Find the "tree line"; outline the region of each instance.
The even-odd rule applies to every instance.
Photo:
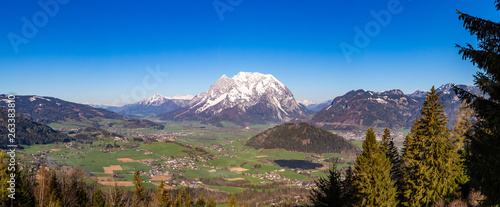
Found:
[[[474,77],[475,84],[483,94],[477,95],[454,86],[455,90],[462,102],[462,107],[459,111],[453,130],[446,127],[448,121],[443,110],[444,106],[433,86],[428,93],[419,117],[414,123],[404,142],[402,151],[398,152],[387,128],[380,142],[376,142],[375,132],[370,128],[366,133],[366,138],[363,142],[363,153],[357,157],[354,167],[347,170],[343,177],[338,170],[331,169],[327,177],[315,181],[318,188],[311,191],[310,199],[314,206],[479,206],[500,206],[500,200],[500,35],[500,24],[469,15],[456,10],[466,30],[477,37],[478,47],[456,45],[463,59],[469,60],[480,69]],[[500,11],[500,0],[495,0],[496,9]]]

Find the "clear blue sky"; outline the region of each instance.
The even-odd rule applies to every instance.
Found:
[[[0,93],[52,96],[71,101],[107,104],[128,102],[122,96],[141,95],[150,96],[157,93],[168,96],[192,94],[196,95],[207,90],[221,75],[226,74],[230,77],[242,71],[272,74],[289,88],[298,100],[308,99],[320,102],[359,88],[377,91],[399,88],[408,94],[418,89],[427,91],[433,85],[438,86],[445,83],[472,84],[472,75],[478,70],[468,62],[461,59],[455,44],[475,43],[475,39],[464,30],[455,10],[498,21],[500,14],[494,8],[493,0],[476,1],[454,0],[433,1],[427,0],[382,0],[378,1],[364,0],[343,1],[327,0],[215,0],[197,1],[191,0],[109,1],[85,0],[60,0],[57,11],[51,3],[47,11],[35,1],[0,0]],[[370,43],[355,44],[356,26],[364,33],[368,24]],[[376,20],[369,11],[388,13],[392,16],[389,21],[373,24]],[[342,42],[357,48],[357,52],[346,58],[340,46]],[[169,74],[158,79],[149,78],[148,66],[155,70],[157,64],[161,72]],[[213,3],[218,2],[219,9],[230,9],[219,15]],[[388,9],[388,4],[398,3],[397,11]]]

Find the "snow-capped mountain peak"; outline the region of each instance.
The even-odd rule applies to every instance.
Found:
[[[210,88],[210,90],[199,95],[193,99],[190,104],[190,108],[196,108],[196,113],[200,113],[214,106],[219,105],[214,113],[219,113],[223,109],[230,108],[236,106],[243,110],[255,104],[265,97],[278,109],[285,115],[289,112],[283,109],[283,104],[288,105],[288,107],[297,108],[298,105],[290,91],[280,82],[273,76],[269,74],[254,73],[248,72],[240,72],[231,78],[224,75],[214,84]],[[266,96],[272,94],[272,96]]]
[[[310,105],[317,104],[315,101],[309,100],[303,100],[301,101],[297,101],[297,102],[302,104],[306,106],[306,107]]]
[[[142,105],[146,105],[157,106],[162,104],[170,100],[189,100],[193,98],[193,96],[192,95],[188,95],[182,96],[177,95],[173,97],[171,97],[163,96],[159,94],[156,94],[148,98],[144,98],[139,102],[136,104]]]
[[[234,117],[253,116],[257,117],[255,113],[260,113],[260,119],[277,120],[289,120],[293,117],[304,116],[307,112],[304,106],[298,104],[293,95],[287,87],[273,76],[269,74],[263,74],[255,72],[239,72],[238,74],[230,78],[225,75],[221,76],[218,81],[211,85],[209,90],[202,93],[196,96],[191,100],[186,112],[178,115],[181,116],[201,116],[205,117],[212,116],[223,116]]]

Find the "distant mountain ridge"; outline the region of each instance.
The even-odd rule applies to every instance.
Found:
[[[87,105],[66,101],[52,97],[45,97],[33,95],[18,95],[16,98],[16,113],[39,123],[48,124],[56,122],[69,120],[82,121],[84,120],[97,121],[104,119],[125,119],[122,115],[100,108],[96,108]],[[7,96],[4,94],[0,94],[0,107],[6,107]]]
[[[221,121],[230,121],[240,125],[273,122],[286,122],[298,117],[305,117],[308,113],[307,109],[296,101],[293,95],[287,87],[271,75],[266,75],[258,73],[241,72],[231,78],[224,75],[206,91],[196,96],[190,101],[188,106],[172,112],[160,115],[161,119],[179,121],[201,121],[215,124]]]
[[[396,128],[410,128],[420,113],[427,92],[417,91],[411,94],[405,94],[400,90],[396,89],[387,91],[376,92],[359,89],[361,90],[351,91],[342,96],[336,97],[329,105],[318,112],[311,118],[311,123],[317,126],[328,129],[340,129],[349,130],[361,126],[370,126]],[[455,116],[461,103],[452,88],[452,84],[445,84],[436,89],[445,105],[445,113],[450,121],[450,125],[454,123]],[[457,86],[471,92],[478,93],[477,88],[473,86],[459,85]]]
[[[161,114],[176,110],[183,107],[187,106],[189,102],[193,97],[192,95],[168,97],[156,94],[148,98],[144,98],[140,101],[136,103],[132,104],[128,104],[120,107],[105,107],[106,109],[122,114],[126,116],[135,118],[150,117],[154,117]]]
[[[16,114],[16,143],[8,143],[8,133],[7,122],[8,112],[6,108],[0,106],[0,148],[6,149],[7,145],[12,144],[32,145],[35,144],[46,144],[61,141],[69,141],[71,138],[65,134],[57,131],[53,129],[46,125],[35,122],[29,119]]]

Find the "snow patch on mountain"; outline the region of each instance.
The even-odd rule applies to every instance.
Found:
[[[40,99],[48,101],[52,101],[50,99],[38,96],[33,96],[28,99],[32,102],[36,100],[36,99]]]
[[[306,111],[294,98],[293,95],[287,87],[273,76],[269,74],[263,74],[255,72],[241,72],[229,79],[226,75],[221,76],[218,81],[211,86],[209,90],[202,93],[194,97],[189,104],[189,110],[193,110],[196,115],[202,113],[212,115],[223,113],[226,109],[237,108],[240,112],[245,112],[252,107],[258,105],[257,110],[271,109],[273,116],[281,120],[287,119],[293,115],[305,115]]]

